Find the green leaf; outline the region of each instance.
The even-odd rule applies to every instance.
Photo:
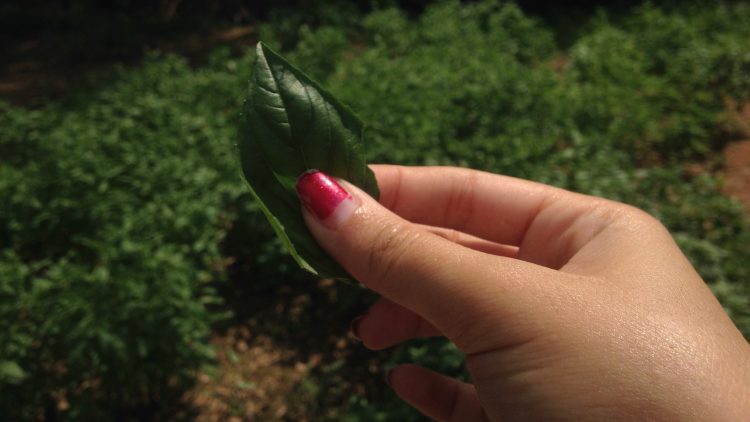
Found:
[[[356,185],[377,199],[379,195],[377,183],[364,158],[363,125],[350,109],[342,104],[313,80],[262,43],[258,43],[252,79],[250,84],[239,148],[243,172],[252,192],[260,207],[284,245],[300,266],[322,277],[350,278],[346,271],[323,251],[309,232],[303,220],[295,187],[297,177],[307,170],[318,169],[330,175],[344,179]]]
[[[11,384],[17,384],[24,380],[28,375],[16,362],[10,361],[0,361],[0,382]]]

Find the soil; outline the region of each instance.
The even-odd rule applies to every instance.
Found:
[[[725,162],[724,177],[725,179],[724,192],[742,202],[746,211],[750,213],[750,139],[743,140],[731,143],[723,151]]]
[[[723,189],[724,193],[737,199],[743,203],[746,211],[750,214],[750,101],[740,105],[732,101],[727,101],[727,110],[729,125],[728,129],[738,135],[739,140],[730,143],[724,148],[723,153],[725,166],[722,172],[725,182]]]
[[[233,293],[227,300],[236,317],[223,332],[219,329],[212,340],[218,364],[199,373],[197,385],[182,398],[191,419],[202,421],[258,421],[275,420],[288,421],[337,420],[344,416],[347,403],[331,402],[340,398],[359,396],[370,400],[385,388],[382,378],[383,359],[389,354],[367,351],[348,332],[349,321],[366,307],[361,300],[369,301],[355,285],[343,288],[332,280],[305,280],[293,285],[255,287],[248,278],[227,289]],[[340,301],[353,304],[349,311],[341,311]]]
[[[311,370],[320,360],[298,361],[294,350],[277,343],[271,337],[263,335],[253,335],[251,326],[243,325],[229,330],[226,335],[216,337],[211,341],[217,353],[218,367],[211,371],[205,371],[199,374],[197,387],[186,395],[186,401],[191,404],[197,414],[195,420],[210,422],[241,420],[269,420],[292,419],[302,421],[306,420],[306,402],[311,398],[297,392]],[[298,393],[298,399],[292,399]]]

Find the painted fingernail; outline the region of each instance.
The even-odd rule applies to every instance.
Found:
[[[350,333],[352,337],[361,342],[361,338],[359,334],[359,326],[361,322],[364,318],[366,314],[364,314],[357,317],[353,320],[352,321],[350,325]]]
[[[319,221],[330,228],[334,228],[340,225],[353,214],[357,207],[357,203],[350,193],[345,190],[342,186],[329,176],[317,170],[308,170],[299,177],[296,184],[297,193],[304,207]]]

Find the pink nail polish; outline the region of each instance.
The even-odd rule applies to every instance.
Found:
[[[297,180],[296,189],[303,205],[309,212],[325,225],[329,227],[334,228],[339,225],[351,215],[357,207],[355,200],[346,190],[331,177],[317,170],[309,170],[301,175]]]

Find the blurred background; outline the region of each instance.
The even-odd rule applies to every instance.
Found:
[[[297,268],[278,243],[240,176],[236,147],[240,105],[246,93],[256,41],[263,40],[324,85],[365,120],[368,159],[378,163],[459,165],[511,175],[623,201],[643,208],[663,221],[746,336],[750,335],[750,4],[737,1],[630,1],[598,2],[374,0],[370,1],[24,0],[0,4],[0,420],[421,420],[389,391],[383,380],[384,369],[401,362],[416,362],[451,375],[465,376],[460,353],[441,339],[417,341],[383,352],[369,352],[348,336],[349,322],[375,299],[357,286],[316,279]]]

